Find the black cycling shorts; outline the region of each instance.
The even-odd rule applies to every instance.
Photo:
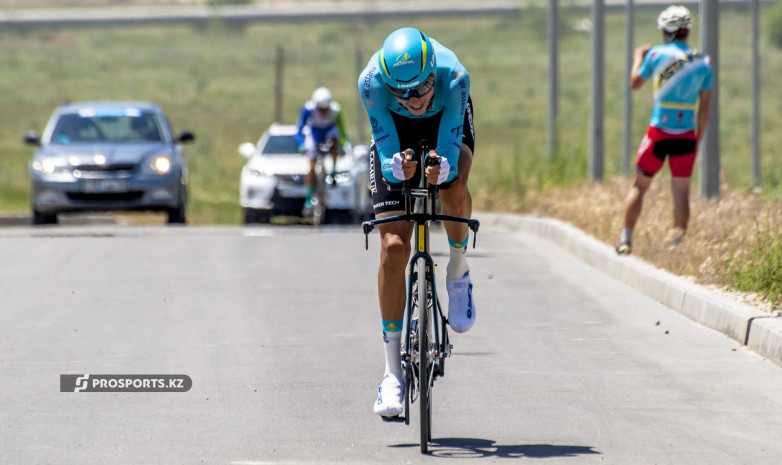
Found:
[[[392,186],[383,177],[381,170],[381,164],[374,141],[370,149],[370,165],[369,172],[372,204],[376,215],[391,211],[400,211],[404,209],[404,197],[401,190],[401,183]],[[421,140],[428,140],[431,147],[437,147],[439,128],[442,111],[429,118],[407,118],[391,112],[400,143],[401,151],[410,148],[416,148]],[[462,143],[468,146],[474,155],[475,134],[473,122],[473,108],[471,97],[469,97],[464,119]],[[440,189],[447,189],[456,179],[439,186]],[[419,172],[412,180],[415,186],[419,184]]]

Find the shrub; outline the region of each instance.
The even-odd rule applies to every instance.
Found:
[[[724,260],[720,269],[725,275],[728,285],[742,291],[758,292],[766,300],[778,306],[782,303],[782,232],[773,230],[769,231],[758,231],[755,241],[746,254],[740,254],[730,253]]]

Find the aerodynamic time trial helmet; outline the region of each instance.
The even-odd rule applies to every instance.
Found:
[[[322,87],[317,89],[313,92],[312,99],[313,103],[315,103],[316,107],[320,109],[329,109],[332,101],[332,95],[330,91],[326,87]]]
[[[436,68],[436,60],[433,46],[429,38],[416,28],[409,27],[396,30],[386,38],[379,53],[379,65],[383,81],[391,93],[400,98],[418,97],[428,92],[434,84],[434,75]]]

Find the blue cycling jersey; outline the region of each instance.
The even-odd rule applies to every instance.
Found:
[[[448,159],[450,171],[446,182],[453,180],[457,175],[458,159],[462,143],[464,120],[470,89],[469,75],[452,51],[430,38],[435,53],[436,63],[434,94],[429,107],[423,115],[413,115],[388,91],[383,82],[378,65],[378,51],[372,57],[358,79],[358,88],[370,121],[373,139],[381,162],[383,176],[388,181],[394,183],[400,182],[393,175],[390,164],[394,154],[411,147],[401,147],[391,112],[409,118],[431,118],[442,111],[438,134],[437,154]]]
[[[654,104],[649,125],[673,132],[682,132],[695,129],[697,125],[696,114],[696,107],[701,91],[711,89],[713,84],[713,73],[709,57],[698,53],[682,41],[674,41],[667,44],[653,47],[648,51],[639,70],[639,75],[646,80],[654,77]]]

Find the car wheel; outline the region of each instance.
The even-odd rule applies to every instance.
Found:
[[[167,210],[168,220],[168,224],[186,224],[186,218],[185,209],[184,205],[179,205],[181,206],[171,209]]]
[[[57,224],[58,222],[57,213],[43,213],[33,210],[32,221],[32,225],[42,225]]]
[[[186,202],[187,196],[185,187],[181,187],[179,194],[179,204],[177,207],[167,210],[168,220],[168,224],[186,224]]]
[[[244,211],[244,224],[265,223],[269,223],[271,218],[271,210],[261,210],[257,209],[245,208]]]
[[[350,224],[353,219],[353,212],[350,210],[327,210],[326,215],[326,224]]]

